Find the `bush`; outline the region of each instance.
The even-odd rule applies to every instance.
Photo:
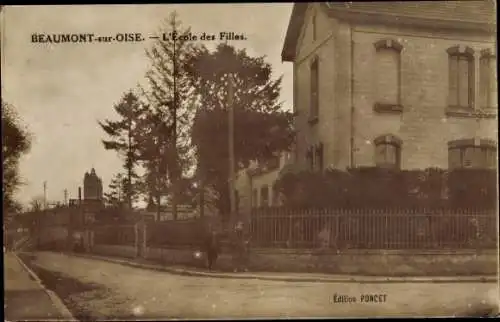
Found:
[[[395,170],[372,167],[350,169],[346,171],[334,170],[328,170],[322,173],[304,172],[294,174],[290,173],[282,177],[277,183],[277,190],[283,194],[286,206],[297,208],[324,208],[328,207],[343,208],[384,208],[388,207],[423,208],[455,207],[460,208],[496,208],[497,177],[496,170],[488,169],[462,169],[450,171],[436,168],[430,168],[423,170]]]

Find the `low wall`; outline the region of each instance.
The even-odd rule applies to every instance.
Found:
[[[261,249],[253,249],[249,257],[248,267],[250,271],[323,273],[392,276],[421,276],[432,275],[436,276],[465,275],[492,275],[497,273],[497,252],[493,250],[489,251],[456,251],[444,252],[386,251],[353,251],[338,253],[315,250],[311,251],[282,249],[267,250]],[[196,250],[186,248],[148,248],[144,254],[146,259],[172,265],[183,265],[197,267],[205,266],[204,258],[198,259],[193,255]],[[131,246],[96,245],[93,251],[97,254],[132,258],[136,256],[135,248]],[[223,270],[231,270],[233,266],[233,260],[231,254],[224,252],[218,257],[217,268]]]
[[[135,258],[137,254],[137,251],[135,246],[122,245],[94,245],[92,249],[92,252],[99,255],[110,256],[114,256],[128,258]]]
[[[339,274],[380,275],[389,276],[462,275],[489,275],[496,274],[498,270],[497,257],[497,252],[493,250],[489,251],[418,252],[412,251],[352,251],[341,253],[314,251],[266,250],[254,250],[249,264],[249,269],[271,271],[306,272],[317,272]]]

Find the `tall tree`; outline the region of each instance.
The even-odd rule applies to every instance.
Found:
[[[161,209],[161,204],[162,198],[168,191],[169,184],[167,171],[168,167],[166,154],[168,150],[168,130],[166,125],[163,121],[162,116],[151,111],[145,116],[143,130],[141,136],[141,142],[140,149],[142,164],[145,170],[144,174],[141,181],[141,191],[146,195],[149,209],[155,205],[158,216]]]
[[[107,206],[115,208],[120,208],[126,200],[125,191],[127,183],[126,176],[121,173],[117,173],[119,174],[114,175],[108,187],[108,191],[104,195],[105,201]]]
[[[220,44],[214,52],[204,51],[191,60],[189,71],[195,86],[197,97],[203,102],[201,109],[197,112],[192,129],[192,141],[196,148],[198,176],[202,182],[216,191],[218,195],[218,209],[221,214],[228,215],[230,208],[228,183],[229,179],[228,158],[228,75],[232,74],[234,82],[233,108],[234,112],[234,139],[235,169],[247,167],[251,160],[265,160],[278,151],[288,149],[293,139],[292,132],[292,114],[283,110],[279,98],[282,78],[272,79],[272,69],[269,63],[264,62],[264,57],[249,57],[245,50],[237,50],[226,44]]]
[[[15,194],[22,182],[19,172],[19,161],[22,156],[30,151],[31,143],[31,135],[21,124],[20,119],[13,106],[1,100],[2,118],[2,155],[3,177],[3,206],[4,214],[19,212],[22,208],[20,203],[15,200]]]
[[[192,95],[193,89],[192,84],[189,80],[189,75],[186,71],[186,65],[201,49],[201,44],[189,40],[190,28],[184,28],[175,11],[170,16],[161,32],[162,36],[146,53],[151,62],[151,67],[146,76],[149,87],[144,91],[151,107],[151,113],[156,115],[157,119],[162,125],[158,125],[162,132],[158,132],[158,143],[161,147],[159,157],[165,159],[168,180],[171,184],[172,207],[174,219],[177,219],[177,209],[180,181],[188,168],[190,156],[190,138],[188,130],[192,121],[194,113]]]
[[[124,193],[126,197],[128,208],[132,209],[133,200],[137,192],[134,188],[134,179],[138,179],[135,168],[141,157],[140,150],[140,146],[143,122],[142,119],[145,115],[146,109],[140,102],[137,96],[131,90],[123,95],[119,103],[114,106],[114,110],[118,113],[121,119],[117,121],[107,120],[98,122],[104,132],[112,139],[108,140],[101,140],[106,150],[116,150],[124,159],[124,167],[127,173],[125,189]]]

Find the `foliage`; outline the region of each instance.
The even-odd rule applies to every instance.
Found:
[[[20,120],[13,106],[7,103],[2,100],[1,104],[2,112],[2,158],[3,180],[3,209],[5,213],[16,212],[21,211],[21,206],[14,198],[15,193],[22,183],[18,168],[20,159],[22,155],[28,153],[31,147],[31,134],[21,125]]]
[[[121,208],[126,200],[125,191],[127,183],[126,177],[123,173],[119,173],[114,175],[108,187],[109,188],[108,192],[104,193],[105,202],[108,207],[115,208]]]
[[[125,177],[126,183],[124,187],[124,192],[129,208],[132,208],[132,202],[137,192],[134,182],[136,176],[135,168],[141,158],[140,149],[143,121],[142,120],[147,109],[141,103],[136,95],[131,90],[123,95],[119,103],[114,106],[114,109],[121,118],[117,121],[106,120],[103,122],[98,122],[100,126],[111,139],[109,140],[101,140],[106,150],[113,150],[118,152],[124,159],[124,167],[127,172],[127,176]]]
[[[35,196],[37,197],[33,197],[30,202],[30,207],[29,211],[34,212],[38,212],[43,210],[44,208],[44,197],[42,196]]]
[[[442,169],[432,168],[421,170],[410,170],[404,171],[367,167],[363,168],[348,169],[347,171],[329,170],[323,173],[315,172],[302,172],[294,174],[290,173],[285,175],[277,181],[276,186],[279,192],[283,194],[286,206],[302,208],[322,208],[327,207],[350,208],[423,207],[451,207],[494,208],[496,204],[496,170],[464,169],[448,171]]]
[[[177,37],[170,37],[156,41],[152,47],[146,53],[151,62],[151,67],[146,76],[148,83],[148,87],[143,89],[143,93],[149,103],[150,125],[147,144],[147,164],[146,186],[151,190],[154,198],[150,195],[149,199],[156,199],[158,204],[162,195],[167,189],[167,185],[172,185],[170,191],[173,197],[174,218],[177,212],[177,196],[180,192],[179,182],[190,167],[192,162],[191,147],[189,131],[192,121],[195,103],[192,96],[193,87],[186,72],[186,65],[190,60],[200,49],[200,45],[188,40],[184,36],[189,34],[190,29],[182,27],[181,21],[177,18],[177,14],[173,12],[166,23],[161,33]]]
[[[292,115],[281,110],[281,105],[278,101],[281,85],[281,78],[272,79],[272,67],[264,61],[264,57],[249,57],[245,50],[237,50],[225,44],[220,44],[214,52],[204,50],[194,57],[188,67],[196,89],[195,93],[202,105],[195,117],[191,135],[193,143],[196,147],[197,167],[197,176],[210,188],[214,189],[218,195],[217,206],[221,214],[229,213],[228,172],[228,116],[227,112],[228,74],[232,74],[234,81],[234,93],[233,97],[235,162],[238,167],[246,167],[251,160],[264,159],[270,156],[275,152],[288,149],[292,139],[291,132]]]

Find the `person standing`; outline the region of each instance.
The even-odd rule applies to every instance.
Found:
[[[208,235],[205,241],[205,250],[207,257],[208,265],[208,269],[211,270],[216,262],[218,257],[219,249],[219,244],[218,237],[216,231],[212,230]]]
[[[235,255],[236,259],[235,264],[235,271],[240,271],[242,270],[247,271],[248,241],[245,235],[243,222],[239,221],[235,226],[234,231],[234,235]]]

